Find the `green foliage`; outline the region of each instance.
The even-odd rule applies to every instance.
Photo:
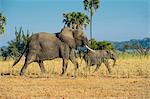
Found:
[[[99,49],[104,49],[113,50],[114,49],[112,43],[111,43],[107,41],[100,41],[102,42],[97,42],[98,48]]]
[[[19,56],[20,56],[20,55],[24,50],[27,44],[27,41],[29,37],[29,32],[28,30],[25,34],[23,30],[22,31],[22,26],[18,31],[15,27],[15,39],[12,40],[8,42],[8,46],[3,46],[1,49],[1,56],[5,58],[4,59],[5,61],[7,57],[11,57],[15,59]]]
[[[91,47],[92,49],[97,50],[98,49],[98,45],[96,40],[94,39],[92,39],[91,38],[90,43],[92,43]]]
[[[83,13],[79,12],[71,12],[69,13],[64,13],[63,16],[64,17],[63,21],[67,27],[69,27],[75,29],[80,29],[78,28],[83,29],[83,25],[85,29],[89,23],[90,20],[89,20],[88,16]]]
[[[0,34],[3,34],[5,31],[5,27],[4,27],[6,24],[6,17],[2,15],[4,14],[0,13]]]
[[[22,26],[19,30],[19,32],[15,27],[15,39],[8,42],[9,46],[8,44],[9,54],[10,56],[16,59],[19,55],[20,57],[20,55],[24,50],[27,44],[27,41],[29,37],[29,31],[26,32],[28,33],[24,33],[23,29],[22,31]]]
[[[4,61],[6,61],[6,60],[9,55],[8,47],[4,46],[3,45],[0,49],[0,56],[2,56]]]
[[[99,7],[99,0],[84,0],[83,2],[84,6],[84,10],[89,11],[90,11],[93,16],[94,10],[97,10]]]
[[[92,39],[92,47],[91,48],[95,50],[104,50],[105,49],[110,50],[114,50],[112,43],[107,41],[98,41],[98,42],[94,39]],[[90,42],[91,42],[91,41],[90,40]]]
[[[123,51],[127,50],[131,47],[127,44],[124,44],[123,49]]]

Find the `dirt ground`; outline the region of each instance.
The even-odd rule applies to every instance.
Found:
[[[148,78],[122,78],[102,77],[93,77],[95,76],[82,77],[72,78],[74,77],[63,77],[59,76],[55,77],[29,77],[9,76],[0,76],[0,99],[50,99],[104,99],[150,99],[150,79]]]
[[[0,61],[0,99],[150,99],[150,65],[149,58],[136,58],[130,57],[132,58],[119,59],[116,64],[112,69],[112,73],[110,74],[109,74],[105,65],[103,63],[100,68],[96,73],[92,73],[92,72],[95,68],[96,67],[91,67],[91,73],[87,73],[84,62],[83,63],[80,67],[77,72],[77,76],[76,78],[72,77],[72,76],[74,72],[74,67],[70,62],[65,76],[60,76],[61,72],[62,64],[61,66],[62,61],[58,59],[59,60],[49,61],[45,61],[44,64],[46,68],[47,73],[46,74],[42,74],[39,67],[37,63],[33,63],[29,65],[24,76],[23,77],[19,76],[20,69],[22,68],[23,62],[23,61],[19,62],[16,66],[12,68],[13,61]]]

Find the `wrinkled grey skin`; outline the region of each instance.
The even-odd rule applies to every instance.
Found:
[[[42,32],[34,34],[28,39],[28,42],[25,50],[22,55],[25,53],[25,62],[20,72],[20,75],[23,75],[25,71],[29,64],[33,62],[37,62],[39,65],[42,72],[45,72],[45,69],[43,63],[44,60],[51,60],[57,58],[62,58],[63,60],[62,74],[64,74],[67,68],[68,62],[68,60],[72,60],[71,61],[75,66],[75,71],[78,67],[78,63],[77,63],[74,51],[74,48],[78,47],[76,46],[81,46],[88,43],[88,40],[83,31],[68,29],[70,28],[64,28],[60,33],[56,33],[56,35]],[[13,66],[17,64],[21,58],[23,56],[19,56],[21,57],[16,61],[14,62]],[[62,33],[67,34],[67,36],[61,36]],[[71,33],[73,34],[70,36],[68,37],[68,30],[70,34]],[[73,42],[72,45],[67,41],[69,39],[70,41],[71,42]],[[67,37],[67,40],[64,38],[62,37]],[[70,40],[69,38],[69,37],[72,38]],[[72,39],[74,41],[71,41]]]
[[[89,52],[86,54],[84,54],[83,58],[85,61],[89,69],[90,67],[91,66],[96,65],[96,68],[94,72],[96,72],[98,70],[102,63],[104,63],[107,68],[109,73],[111,73],[111,71],[108,61],[108,59],[112,59],[114,62],[113,67],[115,65],[116,59],[117,59],[115,54],[111,51],[105,50],[95,50],[95,53],[91,51],[87,51]]]

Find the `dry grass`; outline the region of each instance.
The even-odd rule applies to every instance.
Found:
[[[74,73],[74,67],[72,63],[70,61],[67,71],[66,75],[62,77],[58,75],[62,72],[61,71],[62,65],[61,67],[62,60],[60,59],[56,59],[52,61],[45,61],[44,64],[46,68],[47,72],[47,74],[41,74],[40,69],[37,63],[33,63],[29,65],[26,71],[25,76],[22,77],[18,76],[20,70],[23,64],[23,60],[21,60],[13,69],[11,66],[14,62],[10,60],[5,62],[6,61],[0,61],[0,74],[4,75],[0,77],[0,98],[21,99],[19,98],[30,99],[35,99],[33,98],[40,99],[73,99],[71,98],[80,99],[82,98],[87,99],[91,99],[96,98],[94,99],[104,98],[108,99],[117,98],[121,99],[120,98],[124,99],[131,98],[147,99],[150,98],[150,58],[146,57],[140,57],[135,58],[130,57],[121,59],[123,58],[118,59],[116,65],[112,70],[112,74],[108,74],[108,72],[105,66],[103,64],[100,68],[98,72],[94,73],[91,72],[94,70],[95,66],[91,68],[91,70],[90,75],[87,71],[86,73],[85,63],[82,64],[77,72],[77,78],[71,77]]]
[[[110,76],[119,78],[121,77],[125,78],[138,77],[142,77],[149,78],[150,76],[150,58],[148,57],[139,57],[135,58],[130,57],[123,59],[118,59],[116,64],[115,67],[111,67],[112,72],[110,75],[107,70],[107,69],[103,63],[102,65],[98,71],[99,72],[93,73],[95,66],[92,66],[90,71],[91,71],[90,73],[88,72],[87,71],[85,62],[83,61],[77,72],[78,77],[85,77],[89,75],[92,75],[100,77],[106,76]],[[25,60],[21,60],[16,66],[12,68],[13,60],[8,60],[10,61],[0,61],[0,74],[6,74],[19,75],[20,69],[22,68],[24,61]],[[44,61],[44,63],[47,73],[46,75],[50,77],[53,76],[59,75],[61,73],[62,65],[62,60],[60,59],[54,59],[56,60],[48,61]],[[25,74],[27,76],[31,76],[35,75],[40,76],[41,74],[41,72],[38,64],[37,63],[33,63],[28,66],[28,67]],[[70,61],[67,69],[66,76],[70,76],[74,75],[74,66]],[[80,63],[80,59],[78,59],[79,64]],[[110,61],[110,64],[112,64],[112,61]]]

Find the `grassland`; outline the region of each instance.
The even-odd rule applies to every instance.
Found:
[[[44,64],[46,68],[47,72],[46,74],[41,74],[40,69],[37,63],[34,63],[30,64],[26,71],[25,76],[21,77],[18,75],[21,68],[23,64],[24,60],[22,59],[16,66],[12,68],[11,65],[13,64],[13,60],[4,61],[0,61],[0,98],[15,99],[21,99],[19,98],[28,99],[83,99],[99,99],[103,98],[108,99],[117,99],[115,98],[124,99],[149,99],[150,97],[150,57],[136,56],[120,56],[116,63],[115,67],[111,67],[112,71],[111,75],[108,72],[104,64],[101,66],[98,72],[94,73],[92,71],[93,71],[95,67],[91,67],[91,72],[87,72],[85,67],[85,63],[82,64],[77,72],[77,77],[75,78],[71,76],[74,75],[74,67],[72,63],[70,61],[68,67],[67,72],[64,76],[60,76],[61,70],[62,65],[61,67],[62,60],[60,59],[56,59],[52,61],[45,61]]]

